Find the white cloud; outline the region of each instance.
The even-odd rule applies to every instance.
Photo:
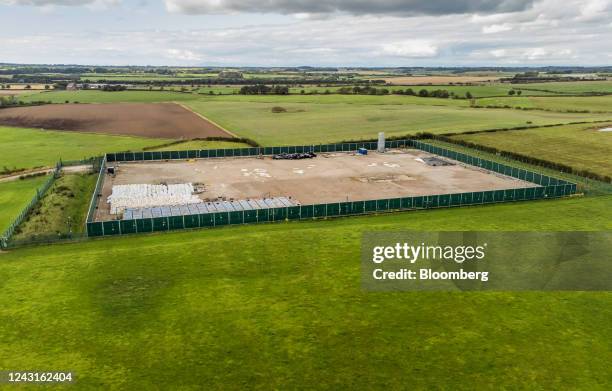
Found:
[[[505,24],[496,24],[484,26],[482,28],[482,32],[485,34],[491,34],[508,31],[512,30],[512,26],[507,23],[503,23]]]
[[[412,58],[427,57],[435,57],[438,53],[438,47],[430,42],[423,40],[405,40],[405,41],[386,44],[382,46],[383,53],[395,56]]]

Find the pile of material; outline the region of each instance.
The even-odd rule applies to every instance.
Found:
[[[307,152],[305,153],[284,153],[278,154],[273,156],[273,159],[278,160],[293,160],[306,159],[315,158],[317,155],[313,152]]]
[[[140,208],[177,205],[183,205],[203,202],[200,198],[194,194],[194,186],[190,183],[185,184],[161,185],[139,184],[121,185],[113,186],[112,193],[107,200],[110,205],[110,214],[116,214],[122,213],[127,208]]]

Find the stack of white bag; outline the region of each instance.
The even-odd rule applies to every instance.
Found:
[[[140,208],[179,205],[198,203],[202,202],[198,196],[193,195],[194,189],[191,183],[185,184],[161,185],[140,184],[120,185],[112,186],[112,194],[108,197],[107,201],[110,205],[110,213],[113,214],[123,213],[126,208]]]

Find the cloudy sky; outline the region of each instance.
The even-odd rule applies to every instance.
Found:
[[[68,0],[0,0],[0,62],[25,63],[60,63],[114,65],[177,65],[296,66],[303,65],[326,66],[421,66],[612,65],[612,0],[382,0]]]

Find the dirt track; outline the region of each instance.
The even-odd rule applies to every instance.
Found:
[[[0,125],[74,131],[138,136],[143,137],[178,139],[182,138],[187,139],[210,137],[233,137],[232,135],[201,117],[179,105],[172,103],[115,103],[111,104],[57,104],[38,106],[11,108],[0,110]]]

